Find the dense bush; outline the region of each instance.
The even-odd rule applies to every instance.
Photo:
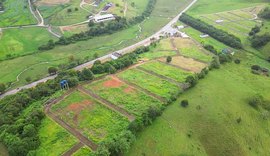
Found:
[[[0,0],[0,11],[3,11],[4,9],[4,0]]]
[[[254,36],[250,39],[252,47],[257,48],[259,48],[265,46],[269,41],[270,43],[270,34],[268,33],[266,33],[262,35],[256,35]]]
[[[0,83],[0,94],[1,96],[2,92],[3,94],[6,89],[6,87],[4,83]]]
[[[249,36],[252,36],[260,32],[260,27],[256,25],[257,26],[253,27],[249,33]]]
[[[187,77],[185,82],[191,85],[190,86],[190,87],[194,87],[197,83],[198,82],[198,78],[195,74],[195,76],[189,76]]]
[[[189,104],[188,100],[182,100],[181,103],[182,108],[183,107],[187,107]]]
[[[235,36],[224,31],[220,29],[215,28],[215,27],[204,22],[199,19],[194,18],[186,14],[182,14],[181,18],[180,16],[180,21],[181,21],[202,32],[208,34],[212,37],[221,42],[229,46],[237,49],[241,49],[242,47],[241,40]]]
[[[248,104],[254,108],[256,109],[261,108],[266,109],[264,110],[270,111],[270,101],[264,99],[264,97],[260,95],[255,95],[251,97],[250,97],[248,101]]]
[[[263,10],[258,14],[259,16],[260,17],[266,19],[270,19],[270,8],[268,7]]]
[[[240,59],[236,59],[234,60],[235,64],[240,64],[241,62],[241,60]]]
[[[207,45],[202,46],[207,50],[216,55],[218,54],[217,50],[211,45],[207,44]]]

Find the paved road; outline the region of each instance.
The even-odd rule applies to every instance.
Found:
[[[180,16],[185,12],[194,4],[198,1],[197,0],[193,0],[189,5],[174,18],[165,26],[162,28],[157,32],[151,36],[137,43],[123,49],[116,51],[114,51],[123,54],[130,52],[135,49],[141,46],[148,45],[151,43],[150,39],[153,38],[154,38],[158,39],[163,32],[168,32],[171,28],[172,30],[172,25],[177,22]],[[55,76],[50,76],[42,79],[38,81],[32,83],[7,92],[4,94],[0,95],[0,99],[8,95],[11,95],[16,93],[23,89],[26,89],[34,87],[38,84],[55,78],[58,75],[53,75]],[[90,66],[97,60],[105,60],[111,58],[111,54],[114,53],[114,52],[111,53],[106,55],[78,66],[73,69],[78,70],[82,70],[82,69]]]

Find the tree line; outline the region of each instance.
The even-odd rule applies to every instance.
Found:
[[[94,37],[103,35],[107,34],[111,34],[120,30],[126,29],[127,28],[133,25],[140,23],[145,19],[150,16],[155,6],[156,2],[156,0],[149,0],[146,8],[142,14],[138,16],[134,17],[130,19],[129,20],[123,17],[116,16],[116,19],[112,21],[109,21],[105,23],[101,22],[102,23],[95,23],[91,21],[89,23],[90,30],[73,35],[69,37],[62,36],[58,41],[54,42],[53,40],[49,40],[48,43],[44,44],[37,48],[41,51],[53,49],[56,45],[66,45],[77,42],[78,41],[82,41],[90,39]]]
[[[270,34],[268,33],[266,33],[262,35],[256,35],[252,36],[250,40],[251,42],[252,47],[256,48],[260,48],[264,46],[268,43],[270,42]]]
[[[184,13],[179,19],[179,20],[196,29],[200,31],[209,35],[219,41],[231,47],[238,49],[242,49],[242,47],[241,40],[235,36],[227,32],[220,29],[215,28],[214,26],[210,25],[203,21],[199,19],[194,18]]]
[[[4,11],[4,0],[0,0],[0,11]]]

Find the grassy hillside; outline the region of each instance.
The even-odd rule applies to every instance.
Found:
[[[226,155],[230,156],[253,155],[269,155],[270,138],[270,125],[269,111],[267,121],[262,118],[264,111],[256,110],[247,104],[247,99],[256,94],[262,94],[266,99],[270,100],[269,88],[270,86],[270,80],[268,77],[255,75],[250,72],[250,64],[260,63],[263,66],[270,68],[270,65],[261,60],[250,55],[240,57],[246,60],[239,65],[233,63],[223,66],[218,70],[211,71],[207,77],[199,82],[197,86],[184,93],[173,105],[169,106],[162,116],[148,128],[140,134],[136,142],[131,150],[127,155],[168,155]],[[183,108],[179,104],[182,99],[188,99],[190,104],[187,108]],[[241,118],[241,122],[237,123],[237,118]]]

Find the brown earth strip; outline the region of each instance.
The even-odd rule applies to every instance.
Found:
[[[159,62],[165,64],[163,65],[167,65],[178,68],[179,69],[189,72],[193,72],[193,71],[179,66],[169,63],[166,63],[160,60],[156,60]]]
[[[154,98],[159,100],[164,103],[166,103],[166,99],[159,96],[141,87],[135,84],[120,78],[120,77],[117,76],[121,81],[131,86],[136,89],[141,91]]]
[[[78,90],[88,95],[89,95],[99,101],[100,103],[101,104],[110,109],[115,111],[128,118],[129,121],[131,121],[135,120],[135,116],[134,116],[122,108],[115,105],[105,99],[102,98],[96,94],[92,91],[84,88],[82,86],[78,86]]]
[[[72,154],[73,154],[77,151],[84,146],[84,144],[80,142],[76,144],[70,149],[63,154],[61,155],[64,156],[72,156]]]

